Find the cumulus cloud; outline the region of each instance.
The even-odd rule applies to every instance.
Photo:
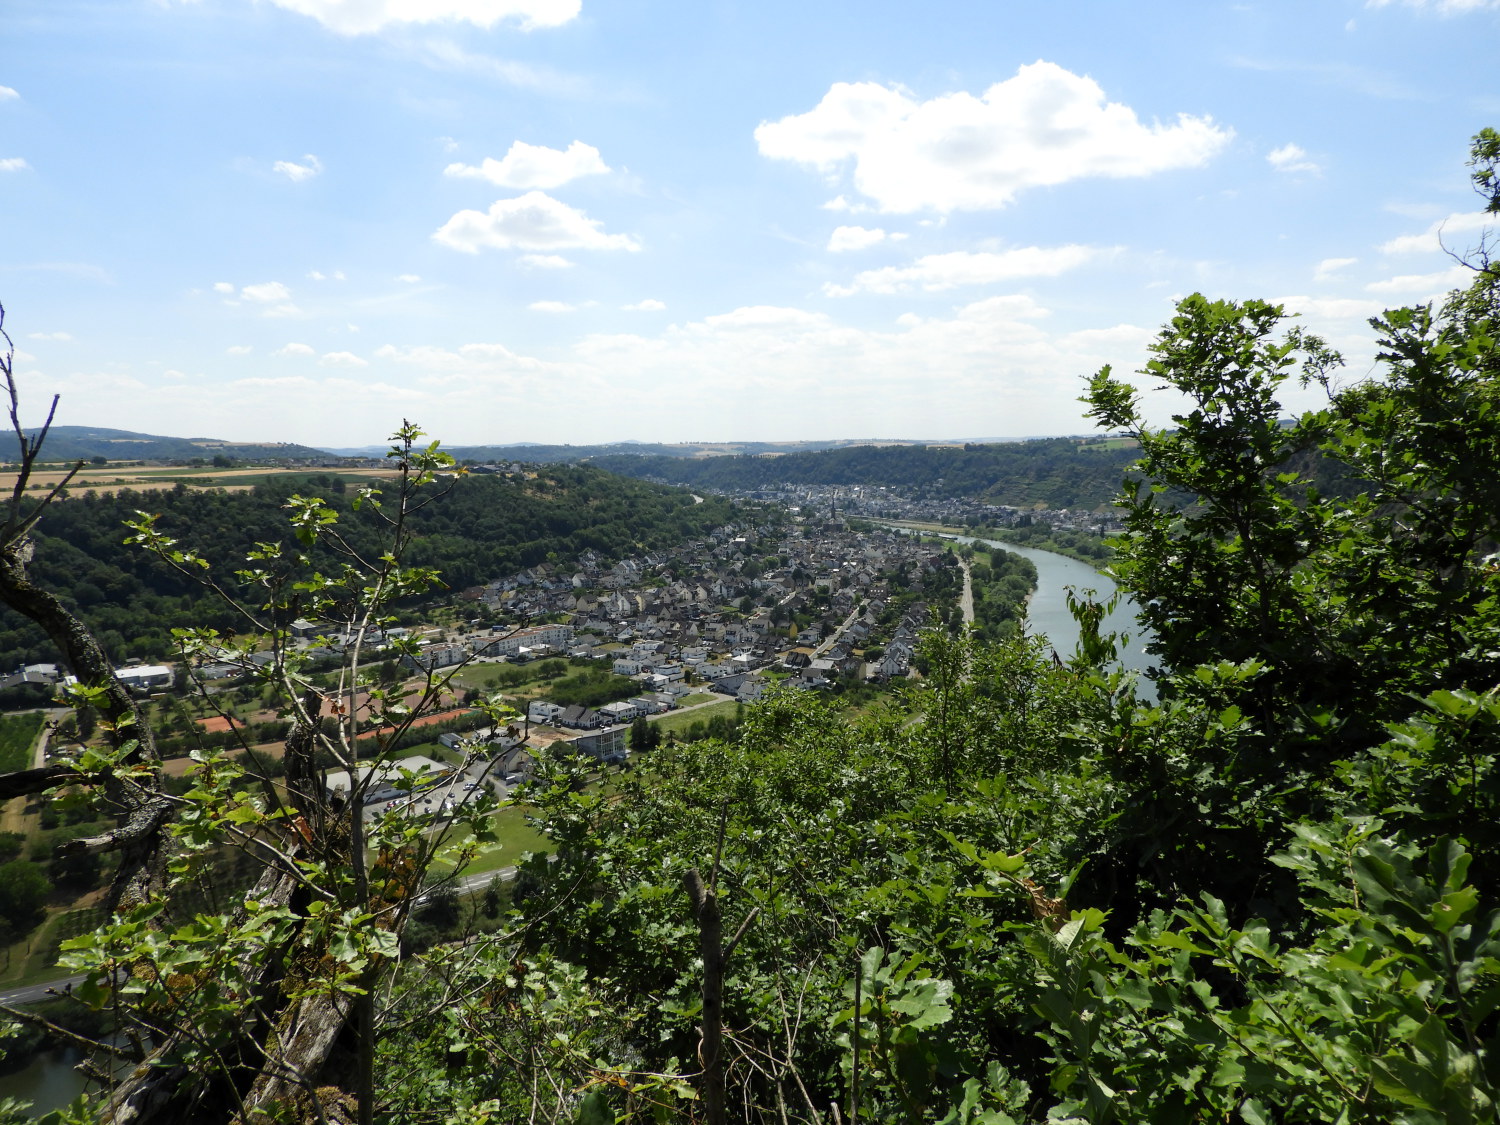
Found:
[[[306,275],[309,279],[317,281],[334,280],[341,281],[346,280],[346,276],[343,270],[335,270],[330,274],[326,274],[316,269],[311,271]]]
[[[664,311],[668,306],[660,300],[647,298],[638,302],[621,306],[622,310],[627,311]]]
[[[1500,224],[1500,220],[1494,215],[1483,212],[1467,212],[1451,214],[1430,224],[1423,233],[1399,236],[1381,245],[1378,249],[1387,254],[1399,254],[1429,252],[1442,252],[1444,240],[1456,235],[1484,231]]]
[[[482,248],[545,250],[576,248],[585,249],[638,251],[641,245],[630,236],[605,234],[600,221],[590,219],[582,212],[540,191],[531,191],[517,198],[497,201],[485,212],[466,210],[457,213],[432,236],[435,240],[463,252],[476,253]]]
[[[258,303],[284,302],[290,300],[291,295],[289,289],[281,282],[267,282],[243,286],[240,291],[240,295],[243,299]],[[219,289],[218,284],[214,288]]]
[[[1466,285],[1474,278],[1475,272],[1459,264],[1445,270],[1431,273],[1400,275],[1392,278],[1370,283],[1364,287],[1370,292],[1426,298],[1443,294],[1452,289]]]
[[[1266,159],[1277,171],[1288,173],[1320,174],[1321,170],[1319,165],[1309,159],[1307,153],[1299,146],[1291,142],[1269,152]]]
[[[992,86],[978,97],[963,91],[919,102],[909,91],[868,82],[835,84],[814,110],[760,125],[754,133],[763,156],[809,165],[832,177],[851,162],[853,187],[885,212],[977,210],[1005,207],[1022,190],[1090,177],[1135,177],[1204,164],[1228,145],[1234,131],[1215,125],[1210,117],[1179,114],[1174,123],[1143,124],[1131,107],[1107,101],[1100,85],[1046,60],[1021,67],[1015,76]]]
[[[234,356],[242,356],[250,354],[254,351],[253,346],[247,345],[235,345],[227,348],[225,353]]]
[[[28,169],[30,167],[28,163],[24,158],[18,157],[6,157],[0,159],[0,173],[14,172]]]
[[[975,252],[959,251],[922,257],[910,266],[888,267],[860,272],[847,287],[829,284],[823,288],[829,296],[847,296],[862,292],[890,294],[919,288],[928,291],[940,291],[964,285],[989,284],[1026,277],[1055,276],[1080,266],[1101,253],[1098,248],[1072,244],[1047,248],[1034,246],[995,252]]]
[[[319,363],[324,366],[344,368],[360,368],[369,366],[368,361],[349,351],[334,351],[326,353],[320,358]]]
[[[227,295],[233,295],[235,292],[235,287],[232,283],[226,282],[217,282],[212,285],[214,292]]]
[[[1315,280],[1327,280],[1346,267],[1357,263],[1358,259],[1350,257],[1328,258],[1319,262],[1314,273]]]
[[[290,161],[276,161],[273,166],[273,171],[286,176],[295,183],[315,177],[322,172],[322,164],[314,154],[306,154],[303,158],[306,163],[300,164]]]
[[[1334,320],[1356,320],[1363,322],[1382,313],[1387,306],[1378,300],[1353,298],[1323,298],[1304,295],[1278,297],[1276,302],[1287,306],[1290,311],[1301,314],[1315,322]]]
[[[574,263],[561,255],[549,254],[524,254],[518,260],[521,265],[536,269],[563,269],[572,268]]]
[[[314,18],[331,30],[344,35],[364,34],[378,31],[392,24],[446,22],[467,22],[486,29],[502,21],[514,21],[524,30],[561,26],[575,18],[581,9],[582,0],[393,0],[271,0],[279,7]]]
[[[565,151],[515,141],[502,160],[487,158],[478,166],[457,163],[449,164],[444,171],[445,176],[460,178],[478,178],[503,187],[518,189],[555,188],[581,177],[608,173],[610,169],[602,160],[598,149],[576,140]]]
[[[0,102],[18,99],[20,95],[15,89],[7,86],[0,85]]]
[[[565,313],[575,311],[576,306],[565,302],[554,300],[537,300],[528,305],[529,310],[547,313]]]
[[[410,284],[419,283],[422,279],[419,275],[407,273],[396,276],[397,281]]]
[[[844,252],[861,250],[885,240],[887,236],[886,230],[878,228],[871,229],[858,226],[839,226],[831,234],[827,248],[831,252]]]
[[[316,354],[315,349],[308,345],[297,342],[290,342],[272,353],[279,356],[311,356]]]

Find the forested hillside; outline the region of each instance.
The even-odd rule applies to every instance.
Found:
[[[598,457],[591,463],[613,472],[708,489],[758,490],[786,484],[897,486],[934,496],[974,498],[1003,505],[1092,508],[1109,501],[1116,492],[1123,469],[1137,456],[1135,449],[1063,438],[999,444],[951,446],[870,446],[777,456],[740,456],[693,459],[631,456]]]
[[[285,459],[320,460],[330,456],[324,451],[293,443],[256,442],[235,442],[204,438],[183,438],[88,426],[60,425],[50,428],[47,441],[47,456],[58,461],[91,460],[98,457],[111,461],[144,459],[159,460],[210,459],[216,455],[249,460]]]
[[[321,496],[344,517],[343,529],[354,547],[367,550],[379,521],[373,510],[351,511],[358,487],[341,476],[281,477],[247,492],[190,489],[77,496],[53,505],[37,536],[33,573],[74,607],[96,631],[114,659],[166,657],[171,651],[169,629],[190,624],[233,630],[243,625],[226,607],[143,551],[124,548],[125,522],[141,510],[159,515],[158,529],[215,560],[213,576],[233,588],[235,571],[256,542],[286,539],[286,501],[290,495]],[[685,493],[580,467],[552,466],[531,480],[484,476],[460,478],[446,494],[411,517],[420,537],[409,560],[415,565],[438,567],[448,588],[461,589],[552,559],[568,562],[588,548],[610,557],[645,549],[665,547],[699,535],[729,519],[729,505],[711,498],[697,504]],[[39,631],[8,610],[0,610],[0,651],[14,664],[57,658]]]

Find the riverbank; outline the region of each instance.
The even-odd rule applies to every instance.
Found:
[[[1107,540],[1091,533],[1066,529],[1056,529],[1044,524],[1034,524],[1028,527],[957,526],[918,521],[890,520],[880,522],[888,526],[902,527],[934,534],[959,535],[983,539],[988,542],[998,542],[1005,546],[1023,546],[1064,556],[1087,564],[1096,570],[1103,571],[1112,561],[1114,553]]]

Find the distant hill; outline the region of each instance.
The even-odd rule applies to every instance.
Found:
[[[457,459],[482,462],[508,460],[540,463],[578,462],[613,456],[660,457],[683,459],[700,459],[728,456],[770,456],[869,446],[909,446],[943,444],[906,439],[866,439],[811,441],[763,442],[698,442],[666,444],[631,441],[591,445],[552,445],[528,443],[479,446],[444,446]],[[358,451],[357,455],[369,455],[363,451]]]
[[[325,460],[334,455],[322,450],[293,443],[245,443],[206,438],[181,438],[96,427],[56,425],[49,431],[43,453],[47,460],[56,461],[90,460],[99,456],[112,460],[188,460],[221,455],[241,460],[288,459],[301,460]]]
[[[589,463],[612,472],[705,489],[768,490],[784,485],[863,486],[893,486],[936,497],[970,497],[997,504],[1029,506],[1041,503],[1053,508],[1092,508],[1111,501],[1118,492],[1122,476],[1138,452],[1115,443],[1061,438],[993,444],[933,445],[867,445],[778,456],[729,456],[694,459],[633,455],[598,456]]]

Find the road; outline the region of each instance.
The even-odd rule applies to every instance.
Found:
[[[975,619],[973,595],[972,575],[969,560],[960,556],[960,564],[963,570],[964,578],[964,584],[961,599],[961,605],[963,621],[965,625],[972,625]]]
[[[17,1005],[37,1003],[51,998],[55,994],[60,994],[72,986],[82,982],[85,978],[81,974],[5,991],[0,993],[0,1004]]]

